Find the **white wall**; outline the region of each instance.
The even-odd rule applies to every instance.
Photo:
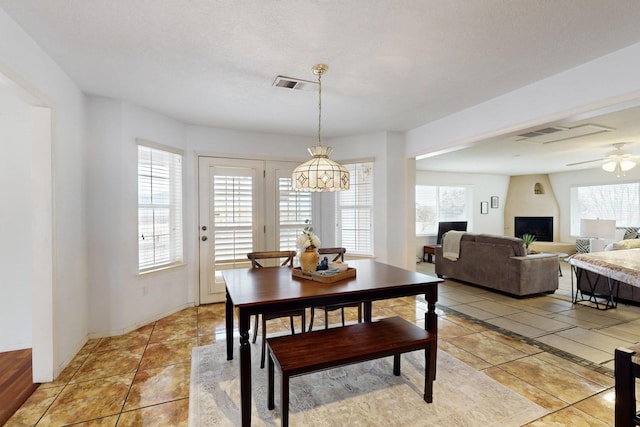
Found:
[[[638,43],[524,87],[407,132],[407,156],[413,156],[481,141],[486,138],[546,123],[580,113],[615,104],[640,97],[640,43]]]
[[[117,100],[100,97],[90,96],[87,103],[88,157],[87,183],[88,187],[87,215],[89,228],[90,302],[91,313],[89,326],[90,336],[104,336],[121,334],[193,304],[193,291],[188,278],[188,271],[193,262],[193,253],[187,253],[185,266],[160,273],[138,276],[137,229],[137,138],[184,150],[185,127],[180,123],[145,109]],[[185,230],[193,230],[192,224],[186,216]],[[187,232],[187,242],[193,237]]]
[[[6,96],[0,112],[0,149],[3,153],[0,157],[0,192],[2,199],[0,206],[0,233],[2,244],[0,244],[0,317],[0,351],[8,351],[32,347],[32,275],[31,266],[32,250],[31,227],[31,168],[30,115],[30,106],[16,97]]]
[[[44,169],[35,170],[32,182],[49,182],[50,186],[37,196],[49,200],[53,195],[51,223],[45,231],[53,236],[52,248],[48,252],[52,259],[44,260],[48,265],[53,265],[50,280],[33,284],[38,296],[33,301],[41,305],[34,307],[34,317],[39,321],[32,326],[42,334],[44,342],[34,342],[34,379],[45,382],[56,374],[69,362],[86,340],[88,323],[88,309],[86,239],[84,171],[85,173],[83,110],[84,97],[72,81],[22,30],[4,11],[0,9],[0,71],[23,87],[40,100],[40,105],[53,107],[52,146],[43,148],[43,152],[48,154],[48,149],[52,150],[49,162],[52,166],[52,173]],[[7,325],[2,325],[3,334]]]

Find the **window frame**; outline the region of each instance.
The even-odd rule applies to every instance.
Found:
[[[581,185],[573,185],[570,189],[570,236],[581,237],[580,224],[580,219],[611,219],[616,220],[616,227],[634,227],[640,224],[640,192],[640,181],[628,181],[603,184]],[[626,220],[632,222],[630,223],[621,220],[624,213],[612,205],[607,205],[607,201],[612,202],[621,203],[620,199],[599,200],[593,204],[600,207],[597,211],[585,212],[581,210],[580,193],[580,189],[593,188],[619,187],[622,186],[635,186],[635,207],[626,207],[627,214],[636,212],[637,217],[635,220],[630,218]]]
[[[138,197],[137,209],[138,213],[137,227],[138,243],[138,274],[141,275],[182,266],[184,265],[184,163],[184,151],[141,139],[136,139],[138,155],[137,164],[138,169],[137,173],[138,187],[137,193]],[[161,261],[155,261],[151,263],[143,262],[143,256],[144,250],[141,246],[142,234],[141,230],[142,224],[140,219],[142,209],[159,209],[168,209],[168,237],[169,241],[168,256],[163,257]],[[159,155],[167,156],[168,161],[164,165],[168,171],[168,203],[154,203],[149,189],[150,201],[142,203],[141,187],[145,184],[141,182],[142,173],[141,150],[149,150],[152,156],[155,151]],[[156,221],[152,220],[154,241],[152,250],[155,255],[158,236],[155,231],[157,227]],[[152,186],[154,172],[150,171],[148,177]],[[147,167],[153,170],[153,160],[151,156]]]

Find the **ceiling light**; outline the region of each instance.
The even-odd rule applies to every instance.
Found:
[[[626,175],[623,173],[635,167],[637,165],[634,161],[626,159],[619,159],[615,160],[612,160],[603,164],[602,169],[608,172],[616,172],[618,178]]]
[[[312,69],[313,73],[318,76],[318,98],[319,102],[318,115],[318,145],[307,149],[313,158],[295,168],[292,174],[293,189],[296,191],[333,191],[348,190],[350,185],[350,176],[348,170],[340,164],[329,159],[329,155],[332,151],[331,147],[321,145],[321,113],[322,109],[321,94],[322,90],[321,79],[322,75],[328,70],[328,66],[323,64],[317,64]]]

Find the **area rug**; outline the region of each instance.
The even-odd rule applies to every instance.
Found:
[[[420,351],[403,354],[402,359],[402,376],[393,376],[391,357],[291,378],[289,422],[293,426],[515,426],[520,426],[545,415],[547,411],[482,373],[475,370],[442,350],[438,350],[437,379],[434,385],[434,402],[428,405],[423,399],[424,375],[424,353]],[[225,342],[193,348],[189,408],[189,427],[220,426],[237,426],[241,424],[238,349],[234,349],[234,360],[227,362]],[[280,426],[280,375],[276,368],[275,397],[276,410],[268,411],[267,406],[267,369],[260,369],[260,341],[252,347],[252,426]]]

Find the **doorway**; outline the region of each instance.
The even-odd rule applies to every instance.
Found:
[[[5,161],[0,169],[3,197],[8,198],[0,210],[0,217],[7,228],[3,230],[3,238],[10,243],[4,248],[10,252],[2,255],[3,265],[0,269],[0,281],[7,284],[0,299],[0,327],[3,337],[0,343],[0,351],[32,348],[32,358],[33,382],[52,381],[54,376],[54,333],[53,278],[53,229],[52,126],[52,111],[45,102],[20,85],[6,73],[0,71],[0,78],[4,83],[0,88],[0,145]]]

